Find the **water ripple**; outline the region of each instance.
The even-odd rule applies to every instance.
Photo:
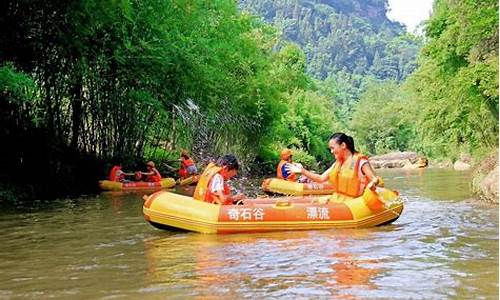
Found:
[[[406,197],[404,213],[394,224],[375,228],[352,230],[335,230],[226,235],[206,235],[193,233],[160,231],[153,228],[143,220],[141,195],[127,194],[105,194],[68,201],[61,201],[15,211],[0,211],[0,226],[2,230],[0,254],[0,298],[145,299],[184,299],[188,298],[221,299],[312,299],[498,299],[498,207],[471,200],[469,191],[463,188],[470,181],[465,173],[433,170],[427,173],[391,171],[384,175],[386,182]],[[258,187],[261,180],[257,179],[249,186]]]

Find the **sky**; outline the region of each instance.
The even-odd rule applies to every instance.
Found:
[[[405,24],[409,32],[414,32],[416,27],[423,21],[429,18],[432,8],[433,0],[388,0],[389,4],[389,10],[387,14],[388,18],[399,22]]]

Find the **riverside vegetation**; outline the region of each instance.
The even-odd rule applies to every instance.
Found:
[[[458,158],[461,153],[470,153],[476,161],[498,147],[498,2],[436,0],[431,18],[424,24],[422,37],[407,33],[403,25],[387,20],[387,0],[283,1],[257,0],[236,2],[230,1],[103,1],[89,0],[16,1],[6,0],[0,6],[0,137],[5,146],[0,149],[0,200],[47,198],[95,192],[97,179],[104,177],[111,158],[120,158],[128,167],[140,167],[140,161],[153,160],[163,162],[176,158],[181,148],[188,148],[198,159],[233,152],[251,169],[266,169],[277,160],[278,149],[294,147],[297,160],[310,167],[331,159],[324,142],[332,131],[346,131],[355,137],[359,149],[368,154],[381,154],[393,151],[416,151],[430,158]]]

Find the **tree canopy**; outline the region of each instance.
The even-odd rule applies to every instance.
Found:
[[[482,2],[441,0],[435,1],[433,14],[425,26],[425,37],[421,38],[405,33],[403,25],[386,19],[387,0],[283,1],[243,0],[237,5],[234,1],[156,0],[129,0],[104,2],[93,0],[7,1],[0,6],[0,137],[9,146],[2,148],[0,155],[0,196],[6,197],[5,190],[43,196],[86,192],[96,188],[96,180],[103,177],[113,158],[139,169],[145,160],[165,161],[176,157],[180,149],[188,148],[197,159],[206,160],[230,152],[257,169],[277,161],[279,151],[286,147],[294,149],[297,159],[310,166],[331,160],[325,141],[333,131],[345,131],[354,135],[357,144],[367,155],[395,150],[416,150],[433,157],[455,157],[462,151],[477,153],[498,145],[498,3],[490,0]],[[30,177],[32,170],[41,170],[44,176]]]

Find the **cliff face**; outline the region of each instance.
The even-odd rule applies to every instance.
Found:
[[[386,16],[388,5],[387,0],[351,0],[347,1],[337,0],[329,0],[325,1],[309,1],[312,2],[318,2],[331,7],[343,14],[351,14],[356,15],[362,18],[368,19],[375,24],[380,23],[385,21],[389,21]]]
[[[382,79],[402,80],[416,68],[415,59],[420,46],[419,42],[407,36],[403,25],[388,19],[386,15],[388,4],[386,0],[251,0],[239,0],[240,9],[263,18],[265,22],[272,24],[281,31],[283,39],[299,44],[306,54],[308,63],[307,70],[313,76],[323,79],[337,72],[343,72],[363,76],[367,75]]]

